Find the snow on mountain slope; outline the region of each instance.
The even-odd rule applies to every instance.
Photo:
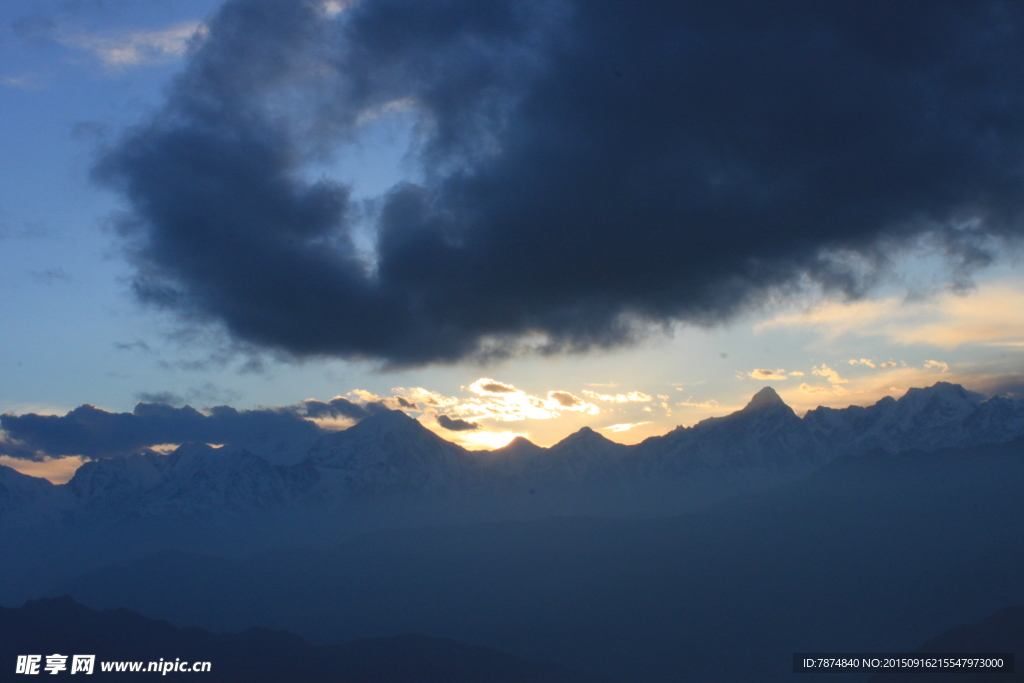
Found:
[[[185,444],[169,455],[149,453],[89,462],[82,466],[68,485],[83,512],[106,513],[113,511],[124,514],[157,515],[169,513],[190,514],[211,510],[234,511],[265,508],[289,503],[296,500],[315,485],[319,478],[317,471],[308,461],[292,466],[274,465],[248,451],[217,449],[201,444]]]
[[[583,427],[532,459],[528,472],[529,478],[535,481],[553,481],[557,483],[583,483],[612,478],[622,478],[627,475],[627,459],[631,451],[630,447],[610,440],[588,427]]]
[[[325,484],[342,487],[346,493],[391,494],[405,492],[433,492],[453,489],[479,479],[480,468],[475,457],[465,449],[441,438],[401,411],[381,411],[350,428],[321,438],[309,451],[310,461],[326,475]]]
[[[45,479],[25,475],[9,467],[0,465],[0,520],[9,525],[16,520],[21,521],[27,517],[52,517],[68,506],[71,502],[66,498],[65,486],[57,486]]]
[[[74,515],[184,516],[221,510],[232,513],[356,497],[404,494],[449,495],[539,487],[554,491],[561,487],[682,481],[711,475],[728,479],[739,472],[787,479],[812,470],[841,455],[857,455],[880,449],[890,453],[1002,442],[1024,434],[1024,401],[996,397],[987,401],[960,386],[941,382],[926,389],[912,389],[898,401],[888,397],[869,407],[818,408],[799,418],[769,386],[758,392],[744,409],[626,447],[586,427],[547,449],[520,438],[493,452],[471,452],[441,438],[401,411],[382,410],[348,429],[319,438],[302,461],[291,465],[274,464],[246,449],[186,444],[170,455],[148,453],[85,463],[65,488],[0,468],[0,514],[10,518],[10,510],[73,508]]]
[[[639,465],[647,476],[680,475],[697,471],[725,469],[758,469],[777,470],[812,466],[825,461],[825,449],[822,443],[781,399],[771,387],[766,387],[754,395],[746,407],[728,416],[707,419],[689,428],[678,428],[665,436],[649,438],[637,446]]]
[[[986,400],[958,385],[940,382],[929,388],[912,388],[898,400],[887,397],[872,406],[837,409],[821,407],[808,412],[803,420],[812,432],[830,446],[835,456],[845,453],[859,454],[878,449],[891,453],[912,449],[927,450],[1006,441],[1024,433],[1024,401],[1001,398]]]

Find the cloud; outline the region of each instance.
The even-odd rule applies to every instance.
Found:
[[[849,365],[854,366],[860,364],[868,367],[874,369],[878,367],[871,359],[861,359],[851,359],[848,361]]]
[[[848,384],[850,380],[842,377],[833,369],[826,364],[819,366],[815,366],[811,369],[813,375],[825,378],[829,383],[828,387],[814,386],[807,383],[801,383],[798,390],[803,394],[819,397],[830,396],[846,396],[851,392],[842,385]]]
[[[601,428],[601,429],[617,433],[627,431],[640,426],[648,424],[652,424],[648,421],[643,422],[631,423],[623,423]]]
[[[79,456],[92,459],[131,454],[162,444],[179,444],[188,441],[238,445],[277,442],[297,444],[310,441],[327,432],[313,421],[344,418],[357,421],[384,407],[375,403],[356,404],[340,396],[326,402],[311,399],[293,406],[240,410],[224,405],[200,411],[189,406],[175,407],[165,402],[139,402],[132,413],[112,413],[86,403],[63,415],[43,415],[35,413],[0,415],[0,455],[21,459],[41,461],[48,457]],[[181,397],[161,392],[149,397],[176,400]]]
[[[121,68],[149,64],[158,64],[179,59],[185,55],[190,46],[207,34],[207,28],[203,23],[194,21],[179,24],[168,28],[148,31],[137,31],[114,35],[99,35],[55,30],[54,36],[57,41],[66,46],[90,51],[109,68]]]
[[[1024,291],[1019,280],[1004,279],[980,283],[977,287],[965,293],[948,292],[914,301],[891,297],[880,300],[849,303],[829,302],[804,312],[781,314],[756,326],[757,330],[785,327],[813,328],[832,340],[844,335],[867,336],[880,336],[892,342],[906,346],[923,345],[952,349],[971,344],[999,345],[1014,344],[1024,337],[1024,317],[1006,315],[1006,311],[1024,309]],[[879,367],[894,367],[895,363],[888,361]]]
[[[584,405],[584,401],[580,398],[566,391],[550,391],[548,394],[548,398],[556,402],[564,408],[576,408]]]
[[[327,402],[323,402],[313,399],[307,399],[298,406],[302,409],[299,412],[310,418],[316,419],[325,418],[345,418],[360,420],[380,409],[379,402],[370,402],[363,404],[355,403],[339,396],[334,398]]]
[[[1024,4],[999,2],[895,4],[872,0],[850,6],[799,1],[611,5],[573,0],[454,0],[438,3],[403,0],[355,3],[335,22],[326,6],[290,0],[229,0],[208,22],[208,36],[190,55],[161,109],[109,147],[95,168],[95,180],[121,193],[131,210],[120,237],[134,269],[132,288],[140,300],[192,324],[217,324],[248,343],[302,357],[336,356],[406,365],[616,347],[676,321],[707,325],[723,322],[759,303],[811,287],[856,299],[893,265],[894,254],[929,237],[961,272],[993,260],[991,239],[1020,236],[1024,199],[1019,163],[1024,145]],[[378,212],[365,221],[341,180],[305,172],[359,139],[367,113],[407,117],[413,128],[408,175],[377,200]],[[157,41],[104,46],[113,64],[174,51]],[[353,236],[364,228],[373,234],[369,255]],[[410,103],[398,113],[385,113],[392,102]]]
[[[719,408],[719,402],[715,400],[710,400],[702,402],[695,402],[688,400],[677,403],[676,405],[680,407],[711,409]]]
[[[479,429],[479,425],[475,423],[460,419],[454,419],[444,414],[437,415],[437,424],[450,431],[471,431]]]
[[[24,74],[19,76],[4,75],[0,77],[0,85],[21,90],[29,91],[40,90],[44,88],[43,81],[37,76],[33,74]]]
[[[518,391],[515,387],[498,381],[485,378],[482,378],[470,385],[469,389],[475,393],[483,395],[496,395],[514,393]]]
[[[800,391],[806,394],[818,396],[821,395],[830,395],[837,394],[844,395],[849,393],[840,387],[833,385],[829,387],[813,386],[806,383],[802,383],[799,388]]]
[[[992,376],[971,378],[970,383],[971,388],[987,396],[1000,396],[1014,398],[1024,398],[1024,374],[1017,373]]]
[[[421,404],[428,408],[442,408],[456,405],[461,401],[456,397],[449,397],[437,392],[431,391],[421,387],[406,388],[400,387],[396,387],[391,390],[397,397],[417,406]]]
[[[762,380],[784,380],[788,378],[785,370],[783,369],[774,370],[768,369],[756,369],[747,373],[747,376],[753,379]]]
[[[354,0],[327,0],[321,4],[322,12],[329,17],[333,17],[339,14],[346,9],[350,7]]]
[[[611,395],[605,394],[601,394],[585,389],[582,393],[590,398],[604,402],[620,403],[641,402],[649,402],[653,400],[653,396],[637,391],[631,391],[625,394],[617,394]]]
[[[947,363],[935,360],[927,360],[924,365],[924,369],[939,369],[942,373],[948,372],[949,366]]]
[[[148,403],[156,403],[174,406],[182,405],[186,400],[181,396],[172,392],[166,391],[159,391],[157,392],[140,392],[136,394],[136,399],[141,402]]]
[[[516,421],[526,419],[549,419],[558,417],[565,412],[575,412],[594,415],[600,412],[599,407],[563,390],[554,390],[547,392],[546,397],[535,396],[502,382],[487,378],[481,378],[466,387],[477,396],[465,401],[456,399],[446,404],[448,411],[480,419],[494,419],[500,421]]]
[[[816,366],[812,369],[812,374],[818,376],[826,378],[830,384],[836,385],[841,384],[845,384],[849,382],[849,380],[841,377],[836,371],[832,369],[826,364],[822,364],[820,367]]]
[[[839,385],[815,386],[804,384],[797,388],[779,393],[785,402],[799,412],[822,405],[840,408],[851,404],[870,405],[887,396],[898,398],[912,387],[926,387],[936,383],[936,370],[942,370],[939,366],[926,367],[925,366],[894,365],[856,378],[851,378],[848,383]],[[951,368],[942,374],[942,381],[959,384],[986,397],[998,395],[1016,397],[1024,396],[1024,374],[1000,372],[996,366],[987,370],[997,370],[999,374],[990,374],[982,368],[975,367],[973,372],[958,372]]]

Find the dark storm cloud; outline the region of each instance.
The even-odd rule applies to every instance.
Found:
[[[286,440],[297,442],[315,437],[323,432],[315,425],[299,416],[297,408],[288,408],[242,411],[226,406],[213,407],[205,414],[187,406],[178,408],[158,403],[138,403],[132,413],[113,413],[85,404],[62,416],[30,414],[18,415],[0,414],[0,425],[8,436],[0,446],[11,450],[2,454],[24,458],[31,454],[54,456],[79,455],[91,458],[102,458],[133,453],[158,444],[192,442],[245,444],[257,441]]]
[[[336,418],[342,417],[360,420],[384,408],[377,404],[357,404],[341,397],[337,397],[328,402],[324,402],[313,400],[307,400],[301,404],[304,414],[311,418],[321,418],[325,417]]]
[[[513,393],[518,390],[513,386],[498,382],[489,382],[478,386],[481,390],[492,393]]]
[[[479,429],[479,425],[476,423],[456,418],[452,418],[443,414],[439,414],[436,419],[439,425],[445,429],[451,431],[471,431]]]
[[[552,391],[548,395],[562,406],[568,408],[575,407],[583,403],[581,399],[568,392],[560,391]]]
[[[363,0],[331,20],[310,3],[287,0],[230,0],[211,20],[209,37],[194,52],[159,114],[127,133],[97,164],[96,178],[123,193],[135,211],[120,229],[136,269],[133,289],[142,300],[198,323],[220,321],[240,340],[301,356],[378,357],[398,366],[513,353],[522,339],[542,339],[541,351],[576,351],[628,343],[648,325],[679,320],[707,324],[723,321],[770,295],[813,283],[850,296],[862,295],[896,250],[927,233],[962,267],[982,265],[992,256],[980,247],[987,236],[1019,237],[1022,231],[1024,136],[1024,4],[992,1],[732,2],[589,2],[525,0]],[[398,183],[380,200],[374,257],[368,263],[352,242],[355,211],[346,188],[329,180],[309,181],[302,171],[360,133],[359,121],[404,101],[418,121],[410,158],[420,167],[421,184]]]
[[[184,403],[185,399],[181,396],[168,391],[161,391],[157,392],[140,392],[135,395],[139,401],[147,403],[157,403],[174,406],[180,405]]]

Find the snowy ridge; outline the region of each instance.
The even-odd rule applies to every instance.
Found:
[[[14,518],[50,515],[69,505],[66,495],[65,487],[55,485],[44,479],[25,475],[9,467],[0,465],[0,522],[9,522]]]
[[[185,444],[169,455],[149,453],[89,462],[81,467],[67,486],[75,497],[77,512],[89,516],[112,513],[141,515],[180,514],[199,514],[210,511],[237,511],[278,506],[297,500],[318,482],[319,474],[309,461],[290,466],[275,465],[245,450],[216,449],[202,444]]]
[[[744,409],[626,447],[585,427],[549,448],[541,448],[522,438],[492,452],[471,452],[443,439],[401,411],[381,411],[350,428],[320,438],[297,464],[279,466],[243,448],[185,444],[170,455],[150,453],[85,463],[67,486],[58,486],[0,467],[0,516],[8,520],[13,512],[66,510],[73,516],[184,516],[272,509],[321,501],[384,495],[477,493],[541,486],[550,489],[612,483],[626,485],[689,479],[709,474],[760,473],[789,476],[812,471],[839,455],[938,449],[1008,441],[1024,434],[1024,401],[1002,398],[985,400],[955,384],[940,383],[925,389],[912,389],[898,401],[888,397],[869,407],[818,408],[799,418],[769,386],[758,392]]]
[[[665,436],[649,438],[635,447],[639,452],[638,465],[648,476],[680,475],[694,472],[723,469],[766,469],[771,470],[800,469],[820,464],[828,457],[822,443],[770,387],[765,387],[754,396],[746,407],[728,416],[707,419],[689,428],[678,428]]]
[[[329,485],[342,488],[344,493],[359,493],[394,494],[414,491],[433,492],[450,490],[478,479],[477,459],[465,449],[441,438],[401,411],[381,411],[346,430],[324,437],[309,450],[309,461],[329,476]]]
[[[808,412],[804,419],[812,433],[838,453],[862,454],[874,450],[881,450],[891,454],[914,449],[929,451],[944,447],[959,447],[985,443],[1003,442],[1024,434],[1024,401],[996,397],[986,401],[959,385],[940,382],[926,389],[912,388],[899,400],[887,397],[872,406],[835,409],[820,407]]]

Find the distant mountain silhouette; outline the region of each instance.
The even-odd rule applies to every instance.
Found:
[[[772,387],[767,386],[755,393],[748,403],[742,410],[745,412],[750,412],[785,405],[782,399]]]
[[[202,444],[185,444],[168,456],[151,453],[87,462],[66,486],[54,486],[0,467],[0,525],[31,520],[234,516],[340,500],[407,495],[445,497],[541,489],[554,493],[566,487],[578,493],[590,486],[639,487],[637,491],[712,478],[739,493],[749,485],[758,488],[805,475],[840,455],[961,447],[1002,442],[1024,434],[1024,401],[994,397],[986,401],[957,385],[941,382],[925,389],[911,389],[899,400],[888,397],[869,407],[818,408],[799,418],[771,387],[762,388],[743,409],[628,446],[613,442],[586,426],[547,449],[521,439],[490,453],[469,451],[434,434],[416,420],[399,411],[380,410],[351,428],[320,438],[300,463],[273,465],[251,451],[228,445],[218,450]]]
[[[93,654],[97,658],[93,674],[85,680],[155,680],[156,673],[101,673],[101,661],[207,661],[212,664],[210,673],[168,673],[170,679],[248,683],[296,681],[306,683],[614,683],[607,677],[577,673],[557,665],[539,664],[492,649],[467,645],[446,639],[414,635],[359,640],[339,645],[316,646],[290,633],[257,628],[234,634],[216,634],[197,628],[178,629],[166,622],[153,620],[128,610],[98,611],[84,607],[68,597],[32,601],[19,608],[0,608],[0,660],[10,676],[18,655],[33,654],[48,655]]]
[[[971,622],[1003,605],[1024,603],[1024,544],[1024,437],[1001,445],[839,457],[802,480],[682,516],[650,519],[564,518],[429,527],[362,534],[332,548],[278,550],[235,560],[172,551],[91,572],[58,589],[93,607],[125,606],[176,623],[229,631],[256,625],[287,629],[319,642],[415,631],[488,646],[535,660],[555,661],[582,671],[605,672],[629,683],[666,683],[684,680],[777,682],[792,679],[788,656],[794,652],[905,652],[954,624]]]

